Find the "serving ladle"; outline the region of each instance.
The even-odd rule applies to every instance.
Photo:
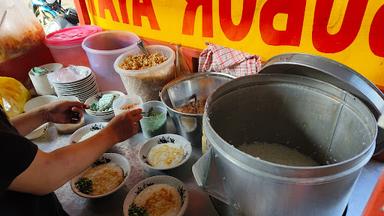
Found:
[[[150,54],[148,50],[146,49],[142,40],[139,40],[137,43],[137,45],[142,52],[146,55],[149,55]]]

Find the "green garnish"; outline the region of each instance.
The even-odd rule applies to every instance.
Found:
[[[37,76],[41,76],[49,73],[49,70],[45,69],[47,68],[39,67],[33,67],[32,70],[33,75]]]
[[[132,203],[129,208],[128,211],[128,216],[149,216],[149,215],[146,210],[145,208],[137,206],[135,203]]]
[[[90,131],[98,130],[102,130],[100,129],[104,128],[104,126],[100,124],[94,124],[96,125],[92,125],[92,128],[91,126]]]
[[[98,111],[98,104],[99,103],[95,102],[91,104],[90,109],[90,110],[94,111]]]
[[[94,167],[99,165],[108,163],[112,160],[111,159],[103,157],[102,157],[98,159],[93,163],[92,167],[93,166]]]
[[[170,137],[163,137],[165,136],[162,137],[158,140],[158,144],[169,143],[174,143],[175,141],[176,140]]]
[[[161,114],[161,112],[158,112],[153,109],[153,107],[152,107],[147,111],[149,112],[142,112],[142,115],[145,117],[153,117],[157,116]]]
[[[75,187],[81,192],[85,194],[90,194],[93,190],[92,185],[92,183],[93,185],[92,180],[88,179],[89,178],[82,178],[84,177],[80,178],[75,184]]]

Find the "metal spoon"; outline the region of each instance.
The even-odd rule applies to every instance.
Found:
[[[137,45],[140,49],[145,55],[149,55],[150,53],[149,52],[145,47],[142,40],[141,40],[137,42]]]
[[[2,15],[0,21],[0,28],[3,23],[5,19],[5,17],[7,14],[7,10],[5,10]]]

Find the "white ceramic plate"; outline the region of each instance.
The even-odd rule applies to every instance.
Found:
[[[66,86],[55,85],[55,89],[56,88],[59,90],[65,91],[66,89],[67,91],[74,90],[83,89],[95,84],[96,82],[97,81],[93,78],[85,82],[79,83],[78,85],[74,85]]]
[[[83,66],[76,66],[76,67],[84,69],[81,71],[75,72],[71,70],[65,70],[66,68],[64,70],[66,71],[57,71],[53,73],[50,73],[48,76],[49,81],[54,84],[67,85],[71,85],[78,82],[81,82],[88,78],[92,73],[91,69],[87,67]],[[69,74],[73,74],[75,76],[70,77]]]
[[[84,175],[85,170],[80,174],[71,180],[70,184],[73,191],[78,195],[82,197],[89,198],[98,198],[106,196],[113,193],[123,186],[128,178],[131,170],[131,167],[129,162],[127,158],[126,158],[122,155],[115,153],[104,153],[102,157],[107,158],[111,160],[110,162],[112,162],[116,164],[121,168],[122,168],[124,175],[124,179],[117,187],[110,191],[104,194],[98,195],[91,195],[85,194],[81,192],[76,188],[75,184],[78,180],[80,178]]]
[[[141,181],[132,188],[127,195],[124,201],[123,208],[123,212],[124,216],[128,216],[128,210],[130,206],[133,202],[135,197],[143,190],[147,187],[152,185],[155,184],[167,184],[171,186],[176,188],[180,196],[182,203],[181,209],[177,215],[178,216],[182,216],[185,212],[187,208],[189,200],[189,195],[187,190],[182,182],[176,178],[172,177],[173,176],[159,175],[161,176],[156,176],[150,177]]]
[[[98,122],[96,123],[92,123],[84,126],[75,131],[70,137],[69,139],[70,143],[76,143],[80,141],[86,134],[90,133],[94,133],[94,131],[98,131],[105,127],[108,123],[109,122]]]
[[[138,156],[140,161],[143,165],[149,169],[158,170],[167,170],[175,168],[180,166],[183,164],[190,158],[192,151],[191,143],[183,137],[175,134],[162,134],[151,138],[142,145],[139,151],[139,155]],[[153,147],[159,144],[163,144],[166,143],[173,143],[178,146],[180,146],[184,149],[184,154],[182,159],[179,163],[174,166],[173,166],[166,168],[156,168],[150,165],[147,160],[148,156],[148,154]]]

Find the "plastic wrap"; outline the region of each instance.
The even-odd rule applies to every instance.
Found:
[[[27,6],[25,1],[9,0],[1,0],[0,5],[0,76],[7,76],[15,78],[25,84],[28,78],[28,72],[32,67],[54,62],[48,48],[44,44],[45,35],[42,27],[32,12]]]
[[[17,115],[23,112],[23,107],[26,102],[30,97],[29,91],[25,88],[23,84],[16,80],[16,79],[8,77],[0,77],[0,103],[4,109],[4,110],[9,117],[12,117]]]
[[[24,4],[11,0],[2,0],[0,3],[0,16],[6,13],[2,24],[0,27],[1,31],[0,40],[0,63],[8,59],[16,57],[21,55],[32,47],[33,47],[43,42],[45,36],[43,30],[43,29],[34,16],[25,6]]]

